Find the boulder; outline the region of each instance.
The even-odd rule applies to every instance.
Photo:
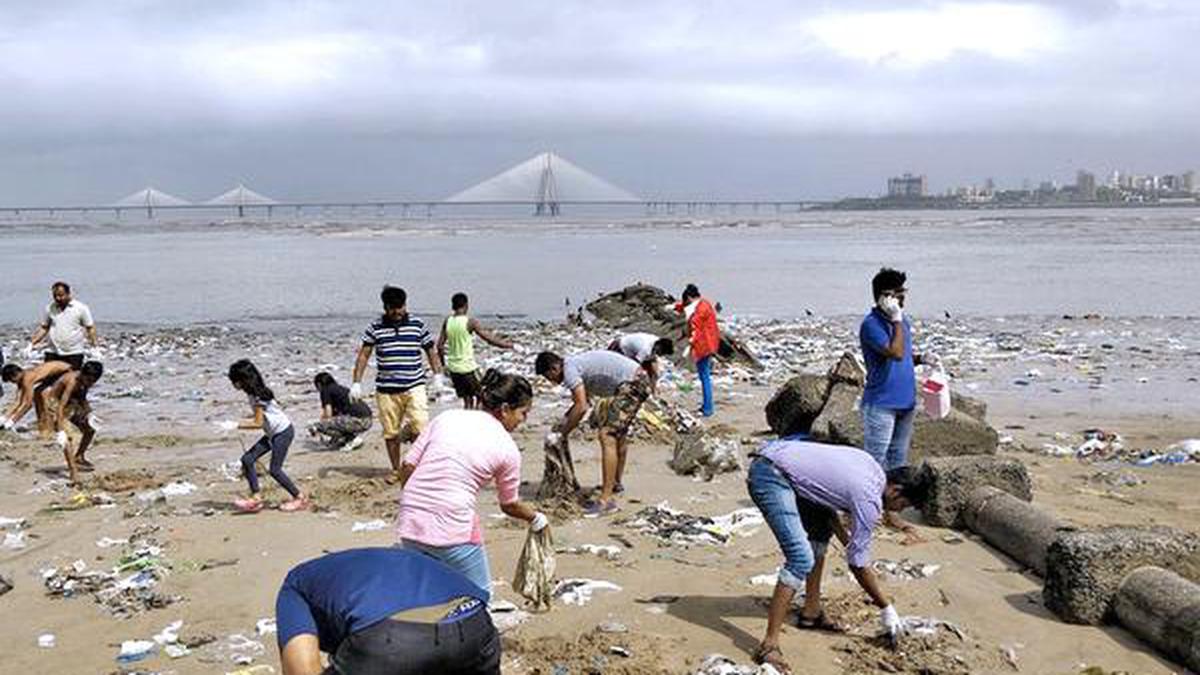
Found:
[[[738,440],[730,438],[722,438],[702,430],[681,435],[675,444],[673,457],[669,464],[674,471],[681,475],[699,475],[710,481],[718,473],[734,472],[742,470],[742,461]]]
[[[810,433],[814,440],[827,443],[846,445],[862,448],[863,433],[859,401],[861,389],[853,385],[839,382],[833,384],[821,412],[813,422]]]
[[[964,525],[964,514],[970,497],[977,488],[987,486],[997,488],[1027,502],[1032,500],[1031,480],[1024,464],[1014,458],[1002,458],[991,455],[967,455],[969,456],[929,458],[924,463],[932,477],[932,487],[929,498],[923,509],[923,515],[929,524],[941,527],[960,527]]]
[[[861,388],[865,386],[866,376],[865,369],[857,355],[847,350],[830,370],[828,376],[833,383],[842,383]]]
[[[687,336],[686,318],[674,311],[675,298],[662,289],[646,284],[638,283],[614,292],[603,295],[587,304],[584,308],[600,322],[623,332],[647,332],[674,340],[681,347],[676,350],[675,360],[682,363]],[[739,340],[723,332],[717,355],[722,360],[736,362],[755,368],[761,368],[759,361]]]
[[[972,416],[960,410],[952,409],[948,416],[937,421],[919,412],[916,417],[913,439],[909,455],[909,463],[915,463],[925,458],[967,455],[996,454],[999,440],[998,433],[983,420]]]
[[[967,396],[956,392],[952,384],[951,389],[951,406],[952,410],[957,410],[981,422],[986,420],[987,410],[987,404],[979,399]]]
[[[1048,548],[1046,556],[1047,570],[1043,595],[1045,606],[1067,622],[1098,625],[1110,615],[1121,583],[1129,573],[1140,567],[1150,565],[1165,568],[1192,582],[1200,581],[1200,536],[1166,527],[1133,527],[1117,526],[1060,534]]]
[[[804,373],[790,379],[779,389],[768,403],[765,410],[767,422],[772,431],[781,437],[809,430],[824,406],[831,384],[829,376]]]

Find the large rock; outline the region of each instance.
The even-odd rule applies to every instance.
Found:
[[[1167,527],[1109,527],[1092,530],[1062,533],[1047,549],[1047,570],[1043,595],[1045,606],[1067,622],[1085,624],[1099,624],[1108,617],[1120,586],[1125,577],[1136,568],[1149,565],[1165,568],[1193,582],[1200,580],[1200,537]]]
[[[996,453],[999,438],[997,432],[984,421],[959,410],[952,410],[948,416],[939,420],[933,419],[920,412],[917,413],[909,459],[909,463],[916,463],[923,458]]]
[[[862,420],[858,405],[861,389],[850,384],[837,383],[832,386],[821,412],[813,422],[810,433],[814,440],[828,443],[846,445],[861,448],[863,440]]]
[[[866,371],[858,356],[852,352],[846,350],[829,372],[829,378],[832,382],[848,384],[861,388],[865,386],[866,378]]]
[[[676,473],[683,475],[699,475],[710,481],[718,473],[739,471],[743,468],[739,444],[736,439],[719,437],[701,430],[681,435],[675,444],[673,458],[669,464]]]
[[[964,511],[973,492],[979,487],[992,486],[1027,502],[1032,500],[1031,481],[1026,467],[1019,460],[988,455],[970,455],[968,456],[931,458],[924,461],[932,477],[932,487],[929,498],[923,509],[923,515],[929,524],[941,527],[960,527],[964,525]]]
[[[687,336],[686,318],[674,311],[675,298],[662,289],[646,284],[638,283],[601,296],[586,305],[585,309],[599,321],[623,332],[647,332],[674,340],[680,347],[676,352],[675,358],[678,363],[684,359],[682,345],[686,344]],[[722,333],[717,356],[721,359],[740,363],[759,369],[761,365],[753,354],[733,336]]]
[[[785,436],[809,430],[824,406],[830,387],[830,380],[828,376],[805,373],[789,379],[776,393],[768,403],[765,410],[768,425],[775,434]]]

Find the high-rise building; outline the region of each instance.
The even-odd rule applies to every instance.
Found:
[[[1097,188],[1095,175],[1083,170],[1077,171],[1076,188],[1077,199],[1084,201],[1095,201],[1097,196]]]
[[[1182,190],[1187,193],[1195,193],[1196,190],[1195,185],[1195,171],[1188,171],[1182,174]]]
[[[925,175],[915,176],[906,172],[903,176],[888,178],[888,196],[902,198],[918,198],[926,196],[927,192],[927,183]]]

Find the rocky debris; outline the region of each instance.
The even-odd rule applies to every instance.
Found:
[[[941,527],[960,527],[964,525],[963,514],[967,507],[968,500],[977,488],[987,486],[998,488],[1024,501],[1032,501],[1032,484],[1026,467],[1019,460],[988,455],[968,455],[957,457],[931,457],[923,463],[932,476],[932,487],[929,499],[923,509],[923,515],[930,525]]]
[[[807,373],[803,373],[790,379],[779,389],[768,403],[765,410],[768,425],[773,432],[782,437],[810,429],[825,404],[832,383],[828,376]]]
[[[675,444],[673,457],[669,464],[674,471],[681,475],[697,475],[711,481],[717,474],[729,472],[741,471],[743,467],[740,449],[740,443],[737,439],[723,438],[703,430],[699,430],[679,437]]]
[[[600,322],[623,332],[647,332],[672,339],[681,347],[676,350],[675,361],[680,364],[684,359],[682,345],[687,344],[686,319],[674,311],[675,298],[659,288],[646,284],[638,283],[614,292],[603,295],[587,304],[584,308]],[[723,330],[717,356],[721,359],[754,368],[761,368],[760,361],[737,339]]]
[[[1151,565],[1171,570],[1180,576],[1193,582],[1200,580],[1200,536],[1166,527],[1128,527],[1121,526],[1061,533],[1047,549],[1047,570],[1043,595],[1045,606],[1069,623],[1098,624],[1107,618],[1121,583],[1127,574],[1139,567]]]
[[[857,355],[846,350],[830,370],[827,378],[833,383],[847,384],[856,387],[861,388],[865,386],[866,378],[865,368]]]
[[[805,431],[805,422],[811,420],[810,434],[813,440],[862,448],[863,436],[860,403],[864,378],[856,356],[846,351],[825,376],[805,374],[790,379],[776,393],[768,404],[766,411],[768,424],[775,433],[784,436]],[[952,394],[953,407],[949,415],[939,420],[917,413],[909,461],[914,463],[923,458],[975,454],[995,454],[1000,435],[985,422],[986,407],[983,403],[959,394]],[[822,382],[829,383],[821,403],[816,400],[822,389]]]

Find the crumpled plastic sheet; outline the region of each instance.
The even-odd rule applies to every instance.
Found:
[[[553,580],[556,569],[552,537],[550,533],[551,528],[547,527],[538,532],[529,531],[520,555],[512,582],[513,588],[527,600],[532,610],[538,612],[549,611],[555,592]]]
[[[757,665],[738,665],[736,661],[721,654],[710,654],[701,663],[699,669],[695,671],[693,675],[780,675],[779,671],[769,664]]]
[[[644,508],[625,521],[625,526],[668,542],[681,544],[726,545],[733,536],[748,536],[765,522],[757,508],[744,508],[724,515],[712,517],[694,515],[673,509],[664,501],[657,505]]]

